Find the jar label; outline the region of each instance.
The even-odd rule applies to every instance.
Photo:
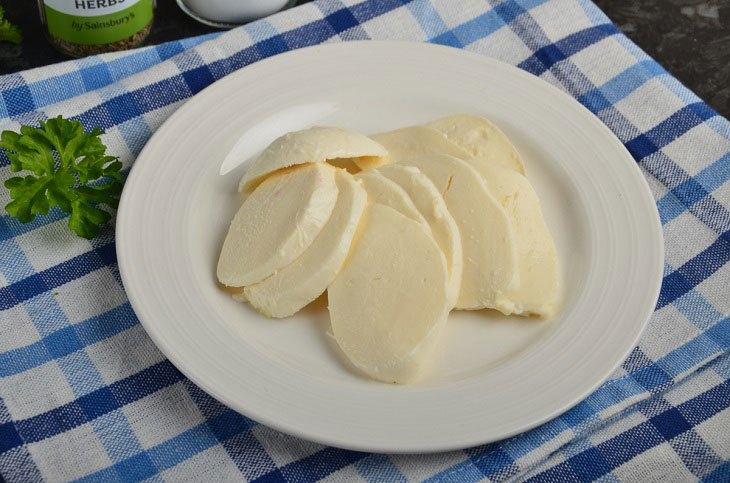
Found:
[[[71,43],[89,45],[107,44],[129,38],[144,28],[153,19],[153,0],[44,0],[45,13],[49,34]]]

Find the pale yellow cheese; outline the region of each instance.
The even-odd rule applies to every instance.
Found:
[[[336,279],[328,288],[329,310],[334,338],[345,354],[354,365],[370,377],[389,383],[410,383],[422,376],[426,363],[430,361],[449,311],[446,262],[440,249],[421,225],[387,206],[372,204],[366,208],[349,256]]]
[[[373,169],[383,165],[387,163],[387,155],[385,156],[362,156],[355,158],[347,158],[350,160],[361,170]]]
[[[448,210],[442,196],[428,177],[415,167],[393,164],[373,170],[399,185],[407,194],[430,228],[432,235],[444,254],[446,259],[449,276],[449,297],[452,307],[456,304],[460,292],[463,264],[462,243],[458,227],[454,219]]]
[[[439,154],[448,154],[463,159],[470,156],[468,152],[451,142],[442,134],[434,129],[422,126],[412,126],[369,136],[389,151],[384,164],[390,164],[399,163],[412,157]],[[372,166],[355,161],[359,167],[364,170]]]
[[[280,169],[299,164],[314,162],[323,162],[331,159],[342,158],[374,157],[379,158],[386,156],[387,152],[380,144],[357,132],[349,129],[330,127],[313,127],[305,130],[290,132],[274,140],[252,163],[239,183],[239,191],[249,192],[254,188],[268,175]]]
[[[515,171],[496,166],[487,161],[475,159],[468,162],[482,175],[489,190],[505,209],[515,232],[518,248],[519,286],[504,295],[504,305],[512,304],[511,313],[522,315],[534,314],[548,319],[555,313],[559,299],[559,277],[557,253],[551,234],[545,222],[537,194],[527,179]]]
[[[489,192],[479,173],[464,161],[448,155],[432,155],[411,158],[403,163],[416,167],[428,177],[442,194],[447,207],[459,228],[463,253],[463,268],[460,292],[455,308],[472,310],[484,308],[493,308],[508,314],[512,307],[504,296],[520,284],[517,260],[517,243],[513,229],[504,209]]]
[[[494,165],[514,170],[521,174],[525,174],[523,161],[514,146],[503,132],[496,126],[485,118],[474,115],[461,114],[443,118],[425,124],[425,126],[435,129],[442,133],[452,142],[467,151],[471,157],[480,158]],[[466,160],[466,157],[456,156]]]
[[[313,163],[280,172],[266,179],[242,204],[231,223],[222,248],[217,268],[218,279],[224,285],[236,287],[244,286],[259,282],[290,263],[300,256],[325,226],[334,208],[338,195],[338,190],[335,180],[335,168],[325,163]]]
[[[430,230],[426,221],[409,196],[399,185],[388,179],[375,170],[369,170],[364,172],[358,173],[355,177],[361,180],[366,192],[368,193],[368,198],[371,203],[378,203],[392,208],[404,215],[422,224]]]
[[[327,223],[309,247],[293,262],[261,282],[245,287],[244,294],[249,303],[266,316],[278,318],[290,316],[320,296],[335,278],[345,260],[362,213],[367,203],[367,194],[357,181],[345,170],[337,169],[336,181],[339,192],[336,204]]]

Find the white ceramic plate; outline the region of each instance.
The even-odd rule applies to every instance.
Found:
[[[657,301],[663,266],[663,242],[657,210],[644,178],[625,148],[600,121],[570,97],[533,76],[505,64],[456,49],[413,43],[350,42],[302,49],[261,61],[230,75],[193,97],[163,124],[138,157],[124,190],[117,220],[117,252],[123,281],[133,308],[157,346],[189,378],[221,402],[262,423],[297,436],[339,447],[384,452],[418,452],[456,449],[505,438],[547,421],[579,402],[607,378],[634,346]],[[462,112],[480,114],[499,124],[521,152],[558,248],[564,282],[564,304],[559,316],[550,322],[501,316],[491,311],[452,313],[446,329],[442,352],[428,381],[412,386],[389,385],[368,380],[351,370],[327,335],[328,313],[321,303],[285,320],[270,320],[232,299],[216,286],[215,267],[225,231],[240,202],[236,187],[246,165],[240,164],[284,132],[314,125],[344,126],[370,134]]]

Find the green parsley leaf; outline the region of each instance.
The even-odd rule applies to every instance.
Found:
[[[20,134],[12,131],[3,131],[0,135],[0,148],[4,148],[11,163],[11,172],[30,171],[29,175],[12,177],[5,182],[5,187],[9,189],[12,201],[5,206],[6,211],[23,223],[31,222],[38,214],[47,215],[51,207],[57,206],[63,211],[71,214],[68,223],[69,228],[82,237],[90,239],[97,235],[101,224],[108,222],[111,217],[109,212],[98,206],[102,204],[115,209],[118,205],[118,197],[122,189],[122,164],[117,157],[105,155],[106,147],[99,137],[105,132],[97,128],[85,133],[81,122],[68,120],[60,116],[41,123],[39,128],[24,126],[20,128]]]
[[[0,5],[0,41],[8,41],[16,44],[20,44],[23,39],[21,31],[18,27],[12,24],[6,19],[4,17],[4,10]]]

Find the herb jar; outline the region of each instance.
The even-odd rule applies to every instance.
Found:
[[[38,0],[42,23],[46,28],[49,41],[60,51],[70,56],[77,57],[138,47],[147,37],[152,27],[154,10],[154,0]]]

